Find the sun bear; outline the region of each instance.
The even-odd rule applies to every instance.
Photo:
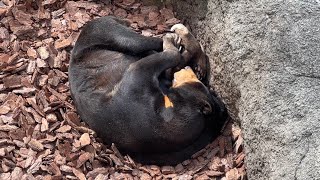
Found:
[[[225,120],[226,112],[222,104],[209,90],[207,86],[209,66],[208,60],[200,45],[186,27],[181,24],[174,25],[171,29],[172,33],[167,33],[163,38],[151,37],[146,37],[139,34],[130,29],[126,21],[111,16],[107,16],[92,21],[86,24],[82,30],[72,52],[69,69],[69,76],[71,93],[78,113],[83,121],[89,125],[106,144],[115,143],[121,152],[130,154],[136,161],[144,163],[167,164],[176,164],[188,158],[194,153],[207,145],[218,134]]]

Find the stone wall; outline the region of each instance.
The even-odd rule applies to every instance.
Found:
[[[210,58],[212,69],[211,83],[226,104],[232,117],[241,124],[244,133],[248,173],[250,179],[299,179],[303,180],[320,178],[320,48],[320,1],[291,1],[269,0],[264,1],[226,0],[209,0],[205,1],[179,0],[172,2],[181,19],[185,19],[185,23],[189,24],[192,31],[201,42]]]

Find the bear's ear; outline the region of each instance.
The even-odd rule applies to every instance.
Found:
[[[211,114],[212,112],[212,106],[211,105],[208,101],[204,101],[201,106],[201,109],[200,110],[202,114],[207,115]]]

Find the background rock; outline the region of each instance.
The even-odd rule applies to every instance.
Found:
[[[210,59],[212,67],[211,84],[227,105],[232,117],[241,123],[244,135],[249,179],[316,179],[320,177],[320,130],[320,23],[320,1],[282,1],[278,0],[258,1],[211,0],[205,1],[179,0],[173,2],[178,15],[189,24],[193,32],[202,43]]]

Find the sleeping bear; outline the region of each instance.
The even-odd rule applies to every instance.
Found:
[[[226,118],[226,112],[223,105],[210,91],[208,87],[208,79],[209,65],[208,60],[200,45],[184,25],[180,24],[174,25],[171,29],[171,33],[167,33],[163,38],[151,37],[145,37],[128,28],[128,22],[111,16],[107,16],[92,21],[86,24],[82,30],[72,52],[69,69],[69,77],[71,93],[76,107],[81,119],[89,125],[106,144],[115,143],[121,153],[127,153],[135,160],[142,163],[165,164],[176,164],[188,158],[194,153],[204,147],[218,135]]]

